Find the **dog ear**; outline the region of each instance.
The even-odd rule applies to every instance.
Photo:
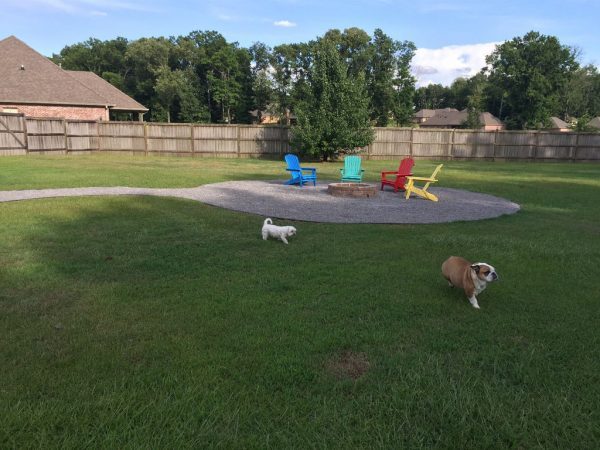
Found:
[[[470,266],[475,272],[477,274],[479,273],[480,267],[479,265],[475,264],[474,264]]]

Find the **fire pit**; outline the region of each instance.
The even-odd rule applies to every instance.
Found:
[[[363,183],[332,183],[328,185],[328,191],[332,196],[366,198],[375,197],[377,194],[377,190],[375,186],[369,184]]]

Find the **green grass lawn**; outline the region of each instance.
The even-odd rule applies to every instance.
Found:
[[[0,204],[0,448],[421,448],[532,448],[589,449],[600,448],[600,224],[600,165],[570,164],[447,162],[440,175],[440,185],[501,195],[522,205],[520,213],[491,220],[434,225],[343,225],[294,222],[299,231],[287,247],[276,241],[262,242],[259,232],[263,217],[233,212],[179,199],[144,197],[99,197],[48,199]],[[181,187],[226,180],[283,178],[283,162],[248,160],[103,157],[0,157],[0,190],[84,186]],[[460,291],[448,288],[440,273],[440,264],[451,254],[494,264],[501,278],[478,297],[482,310],[474,310]],[[380,169],[394,169],[398,162],[365,161],[367,180],[377,181]],[[336,179],[341,163],[316,164],[321,178]],[[416,161],[415,174],[429,175],[437,161]]]

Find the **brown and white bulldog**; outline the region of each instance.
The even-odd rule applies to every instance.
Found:
[[[472,263],[461,257],[451,256],[442,264],[442,273],[451,287],[455,287],[463,288],[472,306],[479,309],[476,295],[480,294],[486,287],[488,283],[497,280],[498,276],[494,267],[486,263]]]

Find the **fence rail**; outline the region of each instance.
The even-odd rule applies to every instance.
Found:
[[[19,114],[0,113],[0,155],[112,153],[146,155],[167,155],[201,157],[278,157],[290,151],[290,129],[282,126],[193,124],[179,124],[89,121],[25,117]],[[375,128],[375,141],[361,153],[368,159],[393,159],[406,156],[416,158],[441,159],[594,161],[600,161],[600,133],[568,133],[537,131],[500,131],[490,132],[456,129]]]

